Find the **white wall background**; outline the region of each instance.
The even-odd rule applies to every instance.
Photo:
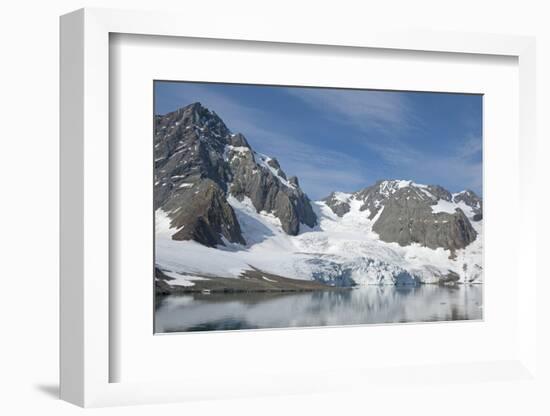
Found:
[[[58,378],[58,35],[58,16],[81,7],[103,7],[180,10],[188,13],[189,17],[219,13],[230,19],[234,13],[268,17],[281,22],[281,31],[288,24],[315,24],[364,26],[373,21],[408,27],[424,27],[447,30],[536,35],[538,43],[538,86],[539,174],[541,190],[537,209],[541,218],[547,218],[550,126],[550,40],[549,17],[545,1],[463,0],[459,2],[450,0],[322,1],[310,2],[294,0],[262,1],[133,0],[44,1],[21,0],[4,2],[0,12],[0,61],[1,176],[0,255],[3,284],[0,299],[1,334],[0,349],[0,413],[7,415],[28,414],[76,414],[83,410],[56,399]],[[360,397],[342,393],[329,396],[286,397],[92,410],[100,415],[149,414],[153,412],[199,414],[345,414],[349,413],[446,415],[511,414],[550,414],[550,405],[546,399],[550,386],[546,378],[547,385],[492,383],[481,385],[433,386],[433,390],[421,395],[390,389],[374,397],[367,391]],[[544,300],[550,289],[548,282],[539,287],[539,334],[542,342],[539,357],[543,377],[549,377],[550,367],[546,355],[550,349],[549,303]],[[540,220],[538,249],[544,259],[548,245],[541,236],[548,235],[548,223]]]

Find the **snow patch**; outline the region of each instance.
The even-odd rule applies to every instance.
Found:
[[[334,192],[333,194],[333,198],[338,201],[344,203],[348,203],[351,197],[351,194],[342,192]]]
[[[388,197],[393,194],[399,190],[404,188],[411,187],[418,188],[423,190],[428,188],[428,186],[423,184],[419,184],[414,182],[410,180],[384,180],[379,185],[379,191],[384,197]]]
[[[207,280],[207,279],[197,276],[185,274],[177,273],[169,271],[163,270],[163,274],[173,279],[171,280],[165,280],[166,283],[172,286],[182,286],[186,287],[193,286],[196,284],[192,281],[201,280]]]
[[[457,208],[460,208],[464,212],[466,216],[470,218],[474,216],[475,214],[470,206],[467,205],[462,201],[458,203],[448,201],[441,199],[436,204],[431,206],[433,213],[438,213],[442,212],[445,213],[454,214]]]
[[[269,163],[272,159],[272,158],[266,155],[257,152],[253,152],[254,158],[257,164],[265,169],[269,170],[282,184],[289,188],[296,189],[295,185],[291,183],[286,179],[279,175],[279,170],[272,167]]]
[[[157,238],[161,235],[168,234],[172,234],[176,232],[171,226],[171,221],[166,212],[159,208],[155,213],[155,231]]]

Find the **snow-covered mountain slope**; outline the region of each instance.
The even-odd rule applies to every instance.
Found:
[[[408,284],[417,282],[434,283],[453,281],[477,283],[482,281],[482,244],[483,228],[482,221],[470,221],[476,234],[475,240],[464,248],[458,249],[431,248],[415,243],[403,246],[396,242],[384,242],[373,228],[384,210],[383,204],[373,217],[369,209],[364,209],[365,201],[355,194],[338,193],[333,196],[346,203],[346,212],[340,215],[325,201],[312,202],[312,206],[318,219],[318,224],[312,228],[303,227],[296,237],[285,233],[278,218],[267,212],[257,212],[248,197],[240,201],[230,195],[227,199],[235,213],[247,245],[224,241],[225,246],[210,248],[193,241],[173,241],[170,236],[175,231],[169,228],[170,223],[162,209],[157,210],[156,262],[159,268],[174,273],[181,279],[191,275],[187,284],[192,284],[193,276],[214,276],[239,278],[244,270],[248,270],[252,267],[274,274],[291,278],[322,281],[331,285],[343,286],[373,284]],[[435,213],[454,213],[457,208],[461,209],[467,217],[472,218],[479,213],[462,200],[454,201],[454,194],[449,198],[438,198],[431,206]]]
[[[244,278],[243,272],[255,269],[281,277],[318,281],[337,286],[350,286],[356,284],[403,284],[419,282],[479,282],[482,277],[482,200],[470,190],[454,194],[437,185],[424,185],[405,180],[384,180],[353,193],[334,192],[322,201],[311,202],[300,186],[297,177],[287,177],[276,158],[256,152],[241,133],[232,133],[219,116],[199,103],[194,103],[165,115],[155,117],[154,155],[155,159],[156,263],[170,285],[193,286],[195,281],[210,277]]]
[[[331,194],[324,201],[335,214],[341,217],[348,214],[351,200],[360,202],[359,210],[366,212],[369,219],[375,219],[373,229],[384,242],[396,242],[403,246],[415,243],[435,249],[439,247],[452,250],[465,248],[476,239],[476,232],[470,221],[481,219],[481,201],[471,190],[454,195],[438,185],[424,185],[404,180],[385,180],[356,192],[348,194],[339,192]]]

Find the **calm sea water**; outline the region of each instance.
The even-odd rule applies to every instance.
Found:
[[[482,318],[482,285],[464,285],[450,286],[423,285],[419,286],[369,286],[341,291],[320,291],[316,292],[272,294],[262,293],[169,295],[157,298],[155,317],[155,329],[156,333],[222,330],[324,326],[434,321],[475,320]]]

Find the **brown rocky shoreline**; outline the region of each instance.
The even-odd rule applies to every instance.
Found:
[[[269,292],[273,293],[288,292],[303,292],[337,290],[348,290],[352,288],[348,287],[340,287],[332,286],[316,281],[312,281],[293,279],[265,272],[252,266],[251,269],[244,271],[240,278],[236,278],[205,276],[200,276],[200,280],[193,280],[194,286],[185,286],[171,285],[170,281],[174,279],[166,275],[158,268],[155,269],[155,291],[157,295],[163,295],[183,293],[226,293]]]

